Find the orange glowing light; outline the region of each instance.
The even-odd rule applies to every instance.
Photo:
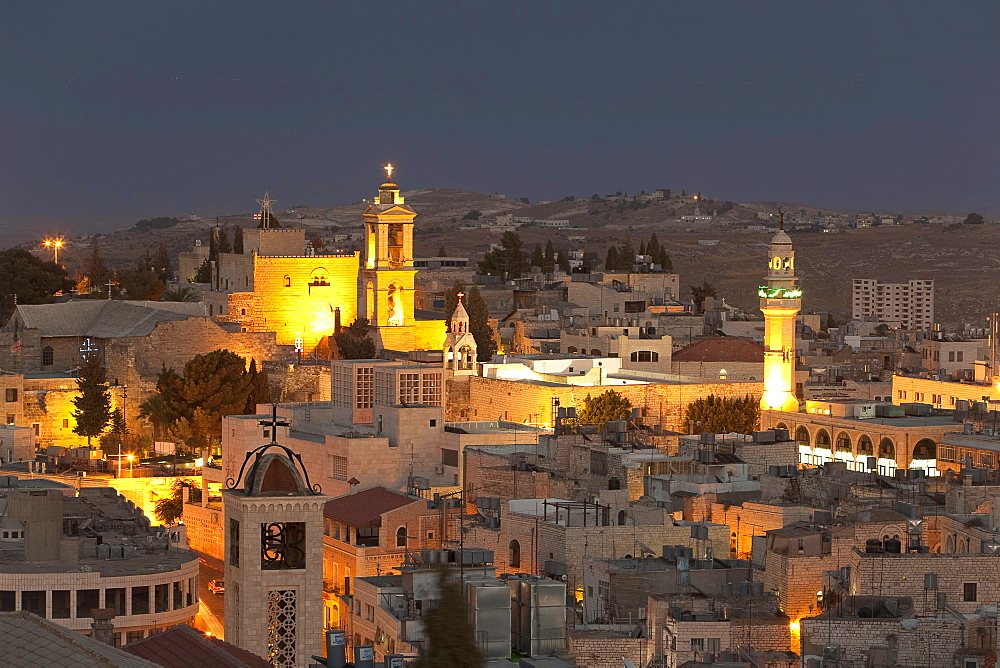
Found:
[[[392,175],[393,170],[394,172],[394,167],[391,162],[387,164],[387,165],[383,167],[387,174],[387,178],[390,182],[391,181]]]

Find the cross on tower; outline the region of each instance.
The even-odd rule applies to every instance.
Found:
[[[392,163],[388,163],[387,165],[383,167],[387,174],[387,180],[391,182],[392,174],[394,170],[394,165],[393,167]]]
[[[271,437],[271,444],[277,444],[276,437],[276,428],[279,426],[287,427],[291,424],[286,420],[278,420],[277,413],[277,405],[275,402],[272,406],[272,412],[270,420],[262,420],[257,423],[261,426],[265,426],[270,427]]]

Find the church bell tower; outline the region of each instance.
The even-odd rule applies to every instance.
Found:
[[[445,339],[443,361],[444,367],[453,371],[455,375],[474,375],[476,370],[477,354],[477,347],[475,339],[470,331],[470,319],[464,306],[464,293],[460,291],[457,295],[457,304],[449,324],[449,331]]]
[[[795,342],[796,316],[801,308],[801,294],[795,275],[794,254],[790,237],[784,230],[782,211],[780,229],[772,238],[769,253],[769,265],[766,285],[759,286],[760,307],[765,319],[764,388],[760,404],[761,410],[798,411],[799,403],[794,393],[795,381]]]
[[[372,333],[378,347],[399,350],[411,350],[415,348],[414,289],[416,270],[413,265],[413,229],[416,212],[405,203],[398,186],[392,182],[393,164],[385,165],[388,180],[379,187],[378,195],[363,213],[365,229],[365,245],[362,261],[359,302],[364,304],[364,313],[372,327]]]
[[[311,486],[300,456],[275,441],[273,435],[280,423],[275,416],[260,424],[271,427],[272,441],[248,453],[236,479],[229,479],[223,492],[225,525],[225,640],[270,661],[273,666],[284,668],[305,668],[313,664],[311,657],[323,652],[323,509],[328,497],[321,494],[318,485]]]

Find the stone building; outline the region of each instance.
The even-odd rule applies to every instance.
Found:
[[[110,488],[82,488],[78,496],[67,496],[64,489],[40,488],[32,481],[24,481],[26,485],[5,486],[0,535],[0,612],[27,611],[80,633],[90,633],[95,609],[110,609],[115,625],[109,640],[117,646],[142,639],[177,624],[190,622],[198,611],[198,559],[196,553],[183,548],[183,530],[164,533],[160,527],[152,527],[141,511]]]
[[[675,374],[708,378],[757,381],[763,379],[764,348],[753,340],[736,337],[704,338],[675,352],[671,360],[670,371]]]

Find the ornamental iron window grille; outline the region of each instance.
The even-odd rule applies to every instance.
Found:
[[[274,666],[283,668],[296,666],[296,616],[297,592],[293,590],[269,590],[268,595],[267,611],[268,615],[268,661]]]
[[[261,524],[261,570],[273,570],[300,569],[305,567],[305,522],[273,522]]]
[[[238,520],[230,518],[229,527],[229,562],[231,566],[240,567],[240,556],[239,552],[240,546],[240,524]]]

